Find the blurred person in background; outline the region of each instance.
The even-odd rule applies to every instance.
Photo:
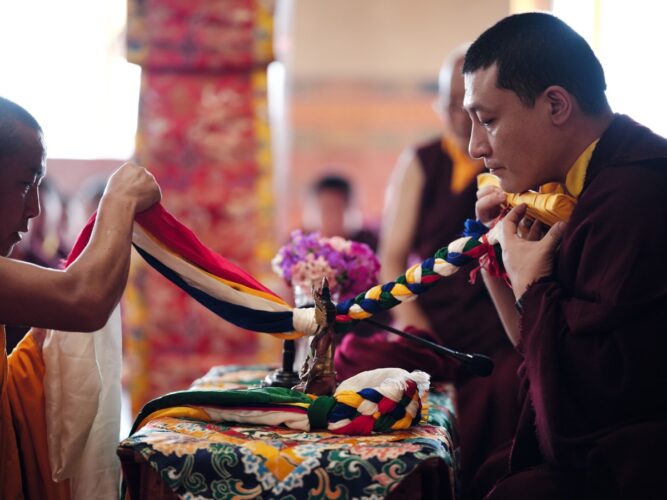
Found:
[[[339,236],[351,240],[366,244],[375,251],[377,247],[377,231],[364,226],[363,215],[356,205],[355,194],[351,182],[344,176],[337,174],[326,174],[316,180],[311,186],[305,201],[303,211],[303,221],[304,231],[310,232],[316,231],[325,237]]]

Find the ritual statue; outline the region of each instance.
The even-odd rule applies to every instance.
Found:
[[[336,379],[333,361],[335,344],[334,337],[335,333],[334,329],[336,313],[336,307],[332,300],[327,278],[323,277],[320,290],[312,289],[315,306],[315,317],[318,327],[317,333],[313,336],[307,351],[307,356],[299,372],[300,383],[292,389],[316,395],[332,395],[336,387]]]

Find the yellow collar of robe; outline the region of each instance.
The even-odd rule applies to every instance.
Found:
[[[452,171],[450,188],[454,194],[458,194],[465,190],[475,178],[484,168],[483,163],[478,160],[474,160],[451,139],[447,137],[443,137],[441,144],[442,149],[450,158],[452,162]]]

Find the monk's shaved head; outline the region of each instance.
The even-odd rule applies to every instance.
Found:
[[[17,153],[24,144],[24,134],[22,133],[26,128],[31,129],[41,134],[42,130],[38,122],[27,110],[15,103],[5,98],[0,97],[0,161]]]

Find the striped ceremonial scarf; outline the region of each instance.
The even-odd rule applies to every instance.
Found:
[[[205,246],[194,233],[164,209],[163,205],[157,204],[148,210],[136,215],[133,231],[132,242],[139,254],[156,270],[218,316],[244,329],[272,334],[280,338],[297,338],[314,332],[308,324],[302,326],[299,331],[295,331],[293,308],[275,293],[263,285],[248,273]],[[89,241],[95,221],[95,213],[80,234],[67,260],[67,266],[78,257]]]

